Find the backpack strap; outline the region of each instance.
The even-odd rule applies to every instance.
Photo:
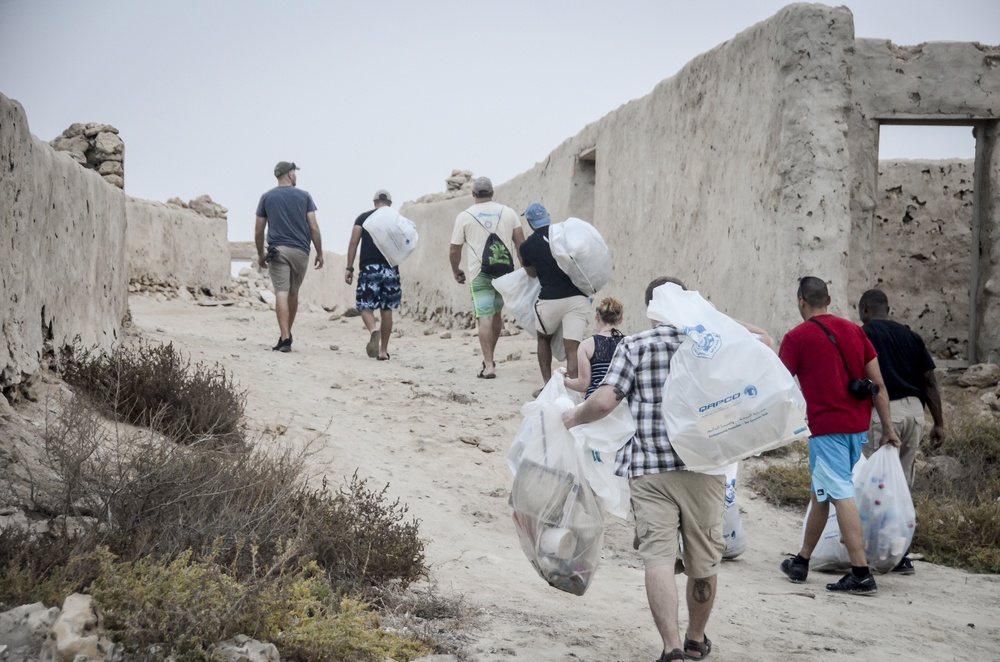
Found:
[[[483,224],[481,220],[476,216],[467,210],[464,210],[465,213],[467,213],[477,221],[483,228],[487,230],[489,234],[496,234],[496,230],[491,230]],[[498,217],[497,227],[499,227],[500,222]],[[502,218],[502,208],[499,216]]]
[[[843,362],[846,371],[849,378],[853,378],[845,357],[834,335],[821,323],[814,318],[810,318],[808,321],[812,322],[821,328],[830,341],[834,344]]]

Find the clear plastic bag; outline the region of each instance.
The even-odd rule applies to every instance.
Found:
[[[515,475],[511,492],[513,519],[521,547],[531,564],[542,578],[555,588],[577,595],[583,595],[589,586],[599,564],[603,540],[603,524],[596,496],[584,477],[580,454],[576,441],[562,423],[562,413],[574,405],[569,398],[558,397],[526,403],[522,409],[525,417],[508,457]],[[555,386],[549,392],[549,397],[558,390]]]
[[[915,510],[899,457],[899,449],[890,445],[882,445],[862,466],[855,479],[855,499],[861,519],[866,559],[873,570],[884,573],[891,571],[901,560],[911,544],[915,528]]]
[[[605,513],[625,519],[630,507],[630,492],[627,477],[619,476],[613,472],[617,451],[635,435],[635,422],[627,403],[623,401],[611,414],[601,420],[575,427],[569,431],[573,438],[581,465],[583,477],[599,499]],[[522,409],[525,420],[508,453],[508,462],[512,472],[516,474],[516,468],[524,451],[526,441],[537,433],[529,422],[528,413],[541,404],[560,402],[565,409],[583,402],[579,394],[566,389],[563,376],[557,373],[553,375],[535,401],[526,404]]]
[[[900,461],[897,447],[885,445],[867,459],[861,458],[853,469],[854,497],[861,521],[865,556],[870,569],[886,574],[898,564],[911,544],[915,528],[915,511]],[[831,506],[828,521],[810,560],[810,568],[817,570],[847,570],[851,565],[848,551],[841,538],[835,507]],[[812,505],[805,515],[807,520]],[[803,525],[803,538],[805,530],[805,519]]]

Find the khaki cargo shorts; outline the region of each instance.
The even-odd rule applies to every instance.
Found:
[[[630,479],[631,499],[636,522],[636,537],[640,555],[646,568],[664,565],[675,565],[679,556],[683,559],[683,572],[693,579],[707,578],[717,574],[726,545],[724,540],[722,522],[725,498],[725,476],[705,474],[683,470],[677,470],[645,475]],[[679,550],[680,544],[678,533],[683,538],[683,551]]]
[[[275,246],[269,252],[268,263],[269,273],[275,293],[286,292],[293,296],[297,294],[308,268],[309,260],[309,253],[293,247],[285,246]]]
[[[583,296],[574,296],[561,299],[538,299],[535,304],[536,329],[539,334],[552,337],[561,324],[563,330],[563,339],[581,342],[584,338],[587,324],[592,315],[589,299]]]

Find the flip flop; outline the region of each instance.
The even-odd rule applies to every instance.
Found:
[[[370,339],[366,346],[366,353],[369,358],[377,358],[379,353],[380,332],[378,329],[371,332]]]
[[[483,379],[495,379],[496,374],[488,374],[490,375],[485,374],[486,367],[485,366],[485,362],[483,362],[481,371],[478,373],[477,377]]]
[[[384,358],[380,357],[382,356],[377,356],[377,360],[382,361],[386,361],[390,360],[391,356],[387,353],[386,357]]]

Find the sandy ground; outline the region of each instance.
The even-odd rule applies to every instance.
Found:
[[[467,633],[469,659],[480,661],[654,661],[661,647],[646,603],[641,565],[631,546],[631,526],[609,517],[602,563],[586,595],[579,597],[554,590],[537,576],[520,549],[507,505],[511,477],[505,455],[521,421],[520,406],[541,383],[534,355],[534,340],[521,333],[499,340],[497,380],[476,379],[480,364],[478,341],[468,330],[446,330],[405,317],[398,318],[387,363],[368,359],[364,351],[367,336],[358,317],[330,321],[329,313],[301,311],[294,329],[294,351],[286,355],[270,351],[278,335],[273,312],[242,307],[200,307],[193,303],[134,297],[129,301],[136,326],[150,338],[173,342],[198,361],[221,362],[248,391],[247,415],[254,430],[287,426],[286,438],[320,443],[315,471],[339,482],[358,470],[410,506],[426,542],[431,582],[442,595],[461,596],[483,615]],[[708,630],[717,660],[1000,660],[1000,577],[977,575],[917,561],[915,576],[878,576],[880,593],[872,598],[828,594],[822,586],[836,577],[815,572],[804,585],[791,585],[777,569],[782,557],[797,551],[802,513],[770,507],[745,487],[737,493],[750,543],[743,557],[724,564],[719,577],[719,595]],[[743,476],[764,460],[751,460],[740,468]]]

